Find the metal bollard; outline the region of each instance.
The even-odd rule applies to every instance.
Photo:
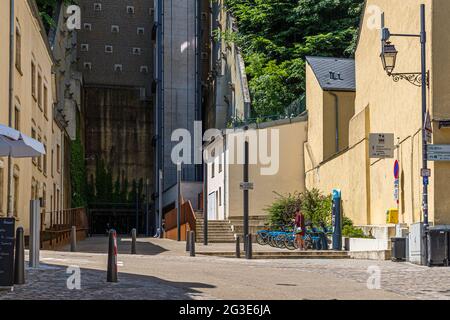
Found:
[[[118,282],[118,277],[117,272],[118,274],[117,265],[117,240],[116,231],[114,230],[110,230],[109,235],[108,261],[107,272],[107,282]]]
[[[132,229],[132,237],[131,250],[131,254],[136,254],[136,243],[137,231],[134,227],[134,229]]]
[[[192,231],[190,233],[190,255],[191,257],[195,257],[195,233],[196,232]]]
[[[24,264],[25,260],[24,245],[24,231],[22,227],[19,227],[16,231],[16,246],[14,270],[14,284],[21,285],[25,284],[25,277]]]
[[[252,236],[253,235],[249,234],[248,233],[246,241],[247,243],[247,249],[245,253],[246,253],[246,259],[252,259]]]
[[[77,235],[77,230],[76,226],[72,226],[71,233],[71,252],[76,252]]]
[[[240,245],[240,238],[238,235],[236,238],[236,258],[241,258]]]
[[[186,252],[189,252],[190,250],[190,231],[186,231]]]

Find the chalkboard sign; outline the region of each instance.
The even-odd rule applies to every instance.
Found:
[[[15,241],[14,237],[15,229],[15,218],[0,218],[0,287],[12,287],[14,283],[14,249]]]

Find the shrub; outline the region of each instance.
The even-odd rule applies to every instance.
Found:
[[[278,197],[273,204],[266,208],[269,215],[269,225],[273,227],[277,226],[290,224],[295,215],[296,207],[301,207],[301,194],[297,193],[285,195],[287,196],[278,195]]]
[[[346,217],[343,217],[343,228],[342,233],[344,237],[353,238],[371,238],[370,236],[366,236],[361,228],[359,228],[355,227],[353,222],[350,218]]]
[[[312,224],[316,226],[327,225],[331,225],[332,199],[331,195],[323,195],[320,191],[316,189],[308,190],[301,194],[301,208],[306,220],[312,222]]]

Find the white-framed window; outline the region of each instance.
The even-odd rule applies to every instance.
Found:
[[[149,72],[148,67],[149,66],[141,66],[140,68],[140,72],[146,74]]]
[[[145,33],[145,28],[141,27],[138,27],[137,30],[137,34],[140,35],[144,35]]]
[[[139,48],[136,47],[132,49],[132,53],[135,55],[141,55],[142,51],[142,50],[143,49]]]
[[[127,6],[127,7],[126,9],[128,14],[133,14],[135,13],[135,9],[134,6]]]
[[[92,31],[92,24],[90,23],[84,23],[84,24],[83,26],[84,30],[88,31]]]
[[[88,70],[92,70],[92,63],[90,62],[84,62],[84,63],[83,65],[84,69]]]
[[[123,65],[121,64],[115,64],[114,67],[114,71],[117,72],[122,72],[123,70]]]
[[[119,33],[120,31],[120,27],[117,25],[112,25],[111,28],[111,32],[114,33]]]
[[[94,3],[94,11],[102,11],[102,4],[100,3]]]
[[[81,51],[84,52],[88,52],[89,50],[89,44],[81,44]]]
[[[105,53],[113,53],[113,46],[111,45],[106,45],[105,48]]]

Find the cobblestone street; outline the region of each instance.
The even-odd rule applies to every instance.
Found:
[[[27,285],[17,286],[14,292],[0,292],[0,299],[173,299],[364,299],[450,299],[450,268],[429,268],[403,263],[395,263],[388,261],[342,260],[244,260],[199,256],[193,258],[184,253],[185,244],[166,240],[152,239],[139,239],[138,248],[138,255],[129,255],[130,239],[119,239],[119,283],[115,284],[106,283],[106,254],[107,238],[92,238],[78,244],[78,253],[42,251],[41,256],[42,269],[34,270],[27,270]],[[66,284],[67,280],[70,275],[66,273],[66,266],[79,266],[81,270],[81,290],[68,290]],[[377,290],[369,290],[366,285],[370,275],[367,269],[375,267],[381,272],[381,288]],[[223,249],[228,245],[211,245],[208,250]]]

